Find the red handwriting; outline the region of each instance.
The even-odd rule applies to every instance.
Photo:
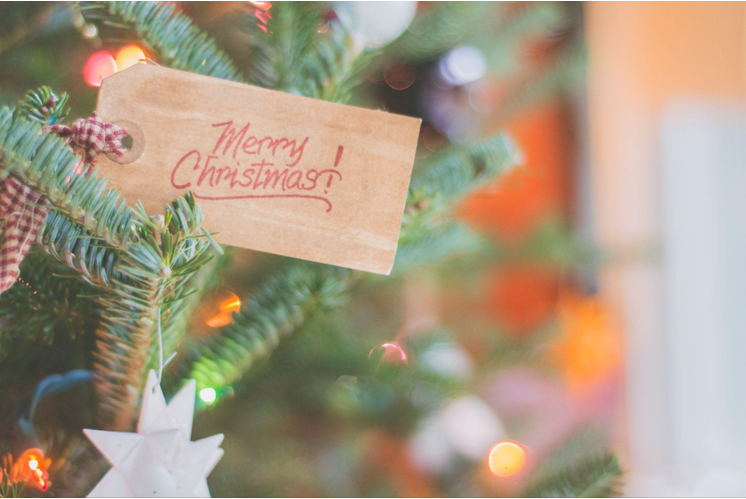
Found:
[[[344,150],[343,146],[338,146],[333,168],[320,169],[316,168],[304,169],[300,165],[309,137],[299,140],[282,137],[276,138],[269,136],[260,138],[249,134],[251,123],[247,124],[239,130],[230,121],[211,125],[215,128],[223,126],[223,131],[209,153],[203,153],[196,149],[188,152],[176,163],[171,174],[171,185],[177,189],[192,189],[198,199],[214,201],[259,198],[281,198],[315,200],[321,201],[327,205],[327,212],[332,211],[332,203],[328,196],[334,177],[342,181],[342,175],[338,169]],[[316,191],[325,185],[323,195]],[[325,178],[325,184],[319,183]]]
[[[261,138],[252,135],[246,136],[252,123],[247,123],[239,132],[233,126],[233,121],[211,125],[214,127],[225,127],[223,132],[216,143],[212,153],[216,154],[221,146],[224,145],[222,154],[227,156],[230,151],[231,146],[233,146],[232,158],[235,159],[240,146],[242,152],[248,155],[261,154],[263,150],[270,151],[273,157],[277,155],[278,148],[281,148],[281,153],[287,152],[290,159],[296,158],[285,166],[296,166],[301,159],[309,137],[306,137],[299,145],[294,138],[292,141],[286,138],[275,138],[268,136]]]

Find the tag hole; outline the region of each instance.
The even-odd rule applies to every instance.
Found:
[[[145,150],[146,144],[145,135],[142,129],[134,122],[127,120],[119,120],[112,123],[125,130],[126,134],[121,141],[124,152],[123,156],[108,155],[109,159],[117,163],[124,164],[128,164],[133,162],[140,158]]]
[[[122,143],[122,148],[126,151],[128,151],[132,149],[134,139],[131,135],[127,134],[124,138],[123,136],[121,143]]]

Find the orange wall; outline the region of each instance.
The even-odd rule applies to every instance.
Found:
[[[661,232],[658,140],[660,117],[669,104],[680,98],[733,102],[746,102],[746,4],[713,2],[655,2],[651,3],[591,2],[585,6],[586,34],[590,57],[588,76],[588,111],[594,218],[597,241],[604,248],[619,251],[633,250],[636,255],[659,246]],[[626,464],[631,473],[630,482],[635,482],[636,476],[659,477],[670,463],[667,421],[667,349],[663,313],[665,301],[660,261],[638,257],[607,266],[601,273],[601,290],[607,300],[615,304],[623,315],[626,334],[626,415],[620,425],[620,435],[627,448]],[[626,493],[636,495],[633,486]]]

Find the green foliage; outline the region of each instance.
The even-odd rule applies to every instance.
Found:
[[[81,2],[80,6],[81,12],[87,21],[107,26],[136,32],[142,41],[159,54],[161,63],[172,68],[234,81],[242,81],[243,77],[223,51],[186,16],[178,11],[175,5],[165,2]]]
[[[78,334],[87,324],[97,324],[99,311],[88,297],[92,292],[92,288],[80,280],[59,278],[59,273],[65,268],[45,254],[32,252],[22,261],[20,281],[0,295],[0,314],[2,326],[0,333],[0,362],[11,353],[5,346],[6,336],[14,336],[22,338],[26,341],[43,341],[51,344],[57,336]]]
[[[299,90],[302,95],[339,103],[348,103],[353,97],[353,91],[361,82],[360,72],[370,63],[376,52],[362,50],[351,34],[338,23],[334,23],[324,39],[319,42],[315,52],[307,56],[303,62],[302,79],[299,86]]]
[[[425,237],[431,236],[433,229],[449,216],[451,208],[468,194],[491,181],[516,163],[519,157],[514,145],[509,137],[502,133],[479,143],[440,155],[423,171],[414,174],[411,183],[400,236],[400,247],[404,247]]]
[[[560,57],[549,67],[544,69],[533,77],[528,83],[522,86],[506,97],[506,101],[499,111],[499,115],[504,118],[513,114],[528,105],[539,101],[557,93],[561,89],[568,88],[570,84],[581,78],[587,63],[587,53],[584,45],[576,44],[564,50]]]
[[[403,245],[402,249],[397,252],[395,265],[392,272],[399,273],[417,267],[437,264],[441,264],[445,261],[467,255],[473,255],[489,247],[486,239],[462,224],[454,222],[450,223],[446,222],[435,228],[419,240]]]
[[[610,453],[582,458],[579,462],[556,470],[552,473],[538,478],[524,491],[523,497],[614,497],[620,495],[620,479],[623,473],[616,456]]]
[[[195,378],[199,388],[210,387],[218,389],[231,385],[240,379],[259,358],[267,355],[278,345],[281,338],[291,333],[305,321],[310,314],[341,305],[344,301],[345,294],[359,274],[348,270],[305,263],[298,263],[287,268],[267,282],[263,287],[242,303],[241,311],[234,315],[235,323],[221,328],[190,352],[180,371],[184,379]]]
[[[307,58],[312,57],[316,51],[318,26],[321,21],[318,4],[311,2],[278,2],[273,5],[271,15],[266,28],[268,32],[261,30],[256,26],[257,20],[252,11],[242,13],[243,23],[250,34],[249,42],[252,54],[251,83],[272,89],[298,93],[305,80],[302,69]]]
[[[266,32],[257,26],[257,19],[252,10],[238,13],[240,26],[247,32],[245,42],[251,54],[248,72],[250,83],[273,89],[340,103],[349,102],[353,96],[353,90],[361,81],[360,72],[372,59],[376,52],[364,50],[345,27],[338,21],[328,21],[325,25],[321,13],[321,4],[314,2],[277,2],[272,5],[271,18],[267,17]],[[328,28],[320,31],[320,25],[324,25]]]
[[[60,138],[41,130],[40,125],[6,109],[0,110],[0,158],[3,164],[2,175],[13,174],[49,199],[53,209],[38,236],[46,251],[73,271],[72,275],[100,288],[96,302],[101,308],[95,367],[100,412],[104,425],[127,429],[133,420],[145,369],[154,365],[155,354],[151,345],[161,320],[167,336],[172,336],[171,325],[181,323],[181,314],[186,313],[185,307],[175,306],[163,319],[158,318],[166,305],[177,304],[190,293],[184,286],[194,273],[210,259],[207,250],[210,243],[201,227],[202,213],[191,194],[176,200],[166,208],[165,220],[150,219],[141,206],[134,210],[128,207],[119,192],[106,188],[106,181],[94,171],[74,172],[80,161]],[[35,94],[31,93],[31,101],[21,106],[25,109],[32,107]]]
[[[30,120],[36,121],[44,125],[48,125],[63,122],[69,111],[66,107],[68,96],[66,92],[59,96],[55,95],[50,87],[43,85],[40,89],[30,91],[20,105],[20,110],[25,117]]]
[[[0,54],[21,41],[36,29],[37,29],[43,16],[53,6],[48,2],[4,2],[0,6]]]
[[[488,13],[491,19],[498,16],[505,9],[505,5],[498,5],[492,11],[490,3],[474,2],[458,2],[450,1],[431,4],[429,8],[415,18],[407,31],[385,49],[384,55],[388,58],[417,62],[433,58],[454,47],[469,40],[474,35],[477,28],[483,26],[485,17]]]

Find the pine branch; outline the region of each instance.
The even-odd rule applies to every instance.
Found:
[[[315,2],[276,2],[268,13],[257,14],[266,17],[267,23],[260,26],[268,31],[258,28],[254,10],[242,13],[243,18],[241,24],[247,31],[246,44],[250,46],[251,54],[250,82],[264,87],[340,103],[348,102],[352,96],[352,91],[361,81],[360,70],[371,61],[375,53],[363,49],[348,30],[338,21],[329,22],[324,33],[319,33],[319,26],[323,24],[319,4]]]
[[[439,264],[446,260],[465,255],[473,255],[487,248],[487,241],[481,236],[462,224],[455,223],[443,223],[430,233],[419,240],[403,245],[396,255],[396,261],[392,273],[400,273],[418,267]]]
[[[523,497],[615,497],[620,495],[620,479],[623,473],[616,456],[610,452],[606,454],[587,457],[573,465],[536,479],[523,493]]]
[[[242,22],[249,36],[248,42],[252,53],[250,82],[263,87],[290,92],[298,92],[303,81],[301,69],[307,57],[316,51],[318,39],[317,34],[320,19],[318,3],[313,2],[275,2],[272,6],[264,31],[259,29],[254,9],[242,13]],[[268,14],[260,11],[259,15],[264,16]]]
[[[344,301],[346,292],[359,275],[349,270],[306,263],[299,263],[286,269],[263,286],[257,293],[242,304],[241,311],[234,315],[235,322],[218,330],[188,354],[192,364],[183,364],[180,372],[185,379],[193,378],[197,380],[198,388],[211,387],[220,388],[233,384],[245,374],[258,358],[268,355],[278,344],[281,338],[290,334],[306,320],[310,314],[341,305]]]
[[[440,155],[429,167],[414,175],[411,182],[399,242],[399,248],[405,247],[426,237],[445,219],[449,217],[451,208],[470,193],[492,181],[499,175],[519,161],[517,150],[509,137],[503,134],[499,134],[473,146]]]
[[[183,287],[192,275],[210,259],[207,251],[211,241],[203,237],[202,214],[191,193],[167,206],[164,220],[151,220],[140,205],[135,209],[128,208],[119,192],[106,188],[106,181],[94,171],[76,172],[80,161],[61,139],[42,130],[40,125],[6,109],[0,109],[0,146],[1,176],[14,175],[49,199],[53,208],[38,236],[47,252],[76,272],[76,276],[100,289],[100,295],[96,300],[102,311],[99,327],[95,367],[99,407],[104,426],[127,430],[132,424],[146,369],[154,364],[154,351],[151,347],[165,303],[173,304],[186,297]],[[176,305],[163,321],[163,328],[170,332],[170,324],[182,321],[181,313],[187,309]]]
[[[48,132],[43,132],[40,124],[29,121],[19,115],[15,117],[11,110],[6,107],[0,109],[0,159],[3,163],[2,177],[13,174],[49,199],[55,209],[67,218],[103,239],[110,247],[121,248],[132,236],[132,216],[118,192],[106,188],[106,180],[94,174],[88,174],[88,168],[81,169],[82,158],[76,156],[63,140]]]
[[[31,252],[21,264],[21,276],[18,282],[0,296],[0,334],[21,337],[26,341],[42,341],[52,344],[55,334],[75,335],[84,328],[86,324],[95,324],[98,320],[98,311],[91,300],[92,288],[80,280],[59,278],[58,274],[66,269],[44,253]],[[0,340],[0,360],[9,354]]]
[[[107,26],[136,32],[142,41],[159,55],[159,63],[177,69],[234,81],[242,81],[243,77],[233,63],[220,48],[186,16],[179,12],[173,4],[166,2],[80,2],[81,13],[87,21]]]

